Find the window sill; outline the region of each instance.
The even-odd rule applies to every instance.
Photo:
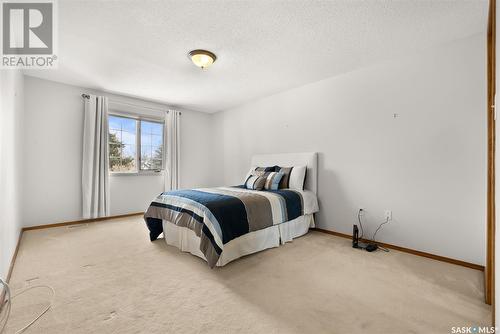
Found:
[[[163,170],[158,172],[152,171],[130,172],[110,172],[109,175],[110,177],[133,176],[162,176],[164,175],[164,171]]]

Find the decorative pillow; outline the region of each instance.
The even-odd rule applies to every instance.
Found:
[[[289,181],[291,172],[293,168],[294,167],[277,167],[279,168],[278,171],[283,174],[283,176],[280,181],[279,185],[279,189],[282,189],[289,188]]]
[[[278,190],[279,188],[278,189],[281,180],[284,175],[283,173],[279,172],[271,172],[267,175],[264,187],[264,189],[269,190]]]
[[[254,175],[254,172],[273,172],[278,171],[279,167],[278,166],[268,167],[264,167],[252,166],[246,176],[245,179],[246,181],[252,175]]]
[[[284,174],[281,180],[279,185],[279,189],[288,188],[300,190],[303,190],[305,179],[306,172],[307,168],[306,166],[294,166],[292,167],[279,167],[280,169],[279,171]]]
[[[264,172],[254,171],[252,176],[251,174],[245,182],[245,186],[247,189],[256,190],[261,190],[264,188],[267,178],[267,174]]]

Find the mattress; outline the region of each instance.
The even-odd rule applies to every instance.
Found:
[[[224,250],[215,266],[223,266],[230,262],[247,255],[261,251],[266,249],[278,247],[283,244],[303,235],[307,233],[310,228],[315,226],[313,214],[306,214],[284,223],[248,233],[237,238],[224,245]],[[201,240],[194,231],[188,228],[176,225],[163,219],[163,229],[165,242],[169,245],[175,246],[184,252],[188,252],[205,260],[205,256],[200,250],[200,244]]]

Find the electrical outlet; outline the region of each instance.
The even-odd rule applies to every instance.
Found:
[[[384,217],[385,215],[385,219],[389,221],[392,220],[392,211],[390,210],[385,210]]]

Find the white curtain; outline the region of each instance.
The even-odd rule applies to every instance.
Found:
[[[109,179],[108,170],[109,166],[108,153],[108,101],[106,97],[90,95],[90,97],[85,99],[83,142],[82,181],[82,205],[84,218],[94,218],[98,217],[109,216],[110,210],[109,187]]]
[[[181,113],[178,111],[170,110],[166,112],[166,118],[164,132],[164,147],[166,147],[165,154],[166,155],[164,161],[166,161],[165,176],[165,191],[167,191],[179,189],[180,185],[180,117]]]

